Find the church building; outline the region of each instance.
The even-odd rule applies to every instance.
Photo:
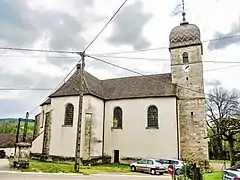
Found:
[[[41,113],[36,116],[36,120],[33,145],[32,146],[32,154],[41,154],[47,157],[74,158],[76,150],[76,142],[77,134],[80,133],[80,158],[87,159],[106,155],[111,157],[113,162],[122,162],[127,159],[148,158],[170,158],[186,160],[197,160],[201,161],[208,160],[208,151],[207,132],[204,87],[202,57],[203,51],[199,28],[195,25],[185,21],[185,14],[183,14],[183,22],[178,26],[173,28],[169,37],[169,49],[171,60],[171,73],[163,74],[157,74],[142,76],[137,76],[100,80],[84,70],[83,83],[83,102],[81,106],[79,102],[80,74],[81,70],[76,69],[75,73],[44,102],[41,106]],[[82,107],[82,113],[81,130],[78,131],[78,122],[79,108]]]

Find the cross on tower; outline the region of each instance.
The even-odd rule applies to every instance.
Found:
[[[183,18],[183,22],[186,22],[185,14],[186,16],[185,9],[185,4],[184,0],[182,0],[182,6],[183,10],[182,14]]]

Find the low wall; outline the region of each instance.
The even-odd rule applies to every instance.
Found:
[[[47,157],[43,156],[42,154],[36,153],[31,153],[31,159],[43,161],[53,162],[63,164],[74,164],[75,160],[75,157],[66,157],[50,155]],[[111,157],[109,156],[100,156],[96,157],[92,157],[89,159],[85,160],[81,159],[83,165],[85,166],[90,165],[107,164],[111,163]]]

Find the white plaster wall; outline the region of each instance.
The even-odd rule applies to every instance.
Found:
[[[43,138],[44,134],[42,131],[37,138],[32,142],[32,147],[31,152],[34,153],[42,153],[43,142]]]
[[[52,121],[51,138],[50,151],[50,155],[53,155],[67,157],[75,157],[76,141],[77,128],[78,114],[78,110],[79,96],[70,96],[67,97],[52,98]],[[89,95],[90,96],[84,96],[83,101],[83,106],[82,125],[81,129],[82,133],[81,140],[81,158],[84,154],[84,146],[85,118],[85,113],[89,107],[89,103],[92,110],[92,115],[93,127],[92,131],[94,136],[98,139],[102,140],[103,114],[103,108],[104,104],[102,100]],[[68,103],[72,103],[74,107],[74,119],[72,127],[63,127],[64,121],[65,111],[65,107]],[[102,151],[102,143],[92,143],[92,155],[96,156],[101,155]]]
[[[6,154],[7,157],[13,157],[14,155],[15,148],[0,148],[0,150],[4,150]]]
[[[107,101],[106,104],[105,133],[104,152],[108,155],[114,156],[113,155],[114,150],[119,150],[120,157],[136,157],[145,158],[149,157],[154,158],[178,158],[177,118],[176,113],[176,98],[170,97],[168,98],[151,98],[137,99],[121,100]],[[154,105],[158,107],[159,118],[159,129],[146,129],[147,125],[147,110],[150,105]],[[116,106],[122,107],[123,113],[123,129],[115,129],[111,130],[113,117],[113,111]]]

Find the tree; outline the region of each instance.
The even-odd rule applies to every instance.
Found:
[[[223,88],[218,86],[215,87],[215,88],[210,91],[207,95],[207,117],[208,115],[207,123],[213,134],[210,138],[214,138],[212,137],[218,138],[218,142],[219,148],[218,150],[222,152],[222,140],[227,141],[229,146],[231,165],[235,165],[234,146],[235,142],[238,142],[238,139],[236,138],[240,131],[240,123],[239,119],[240,111],[239,105],[240,99],[240,94],[238,91],[234,90],[229,91],[229,90]]]

